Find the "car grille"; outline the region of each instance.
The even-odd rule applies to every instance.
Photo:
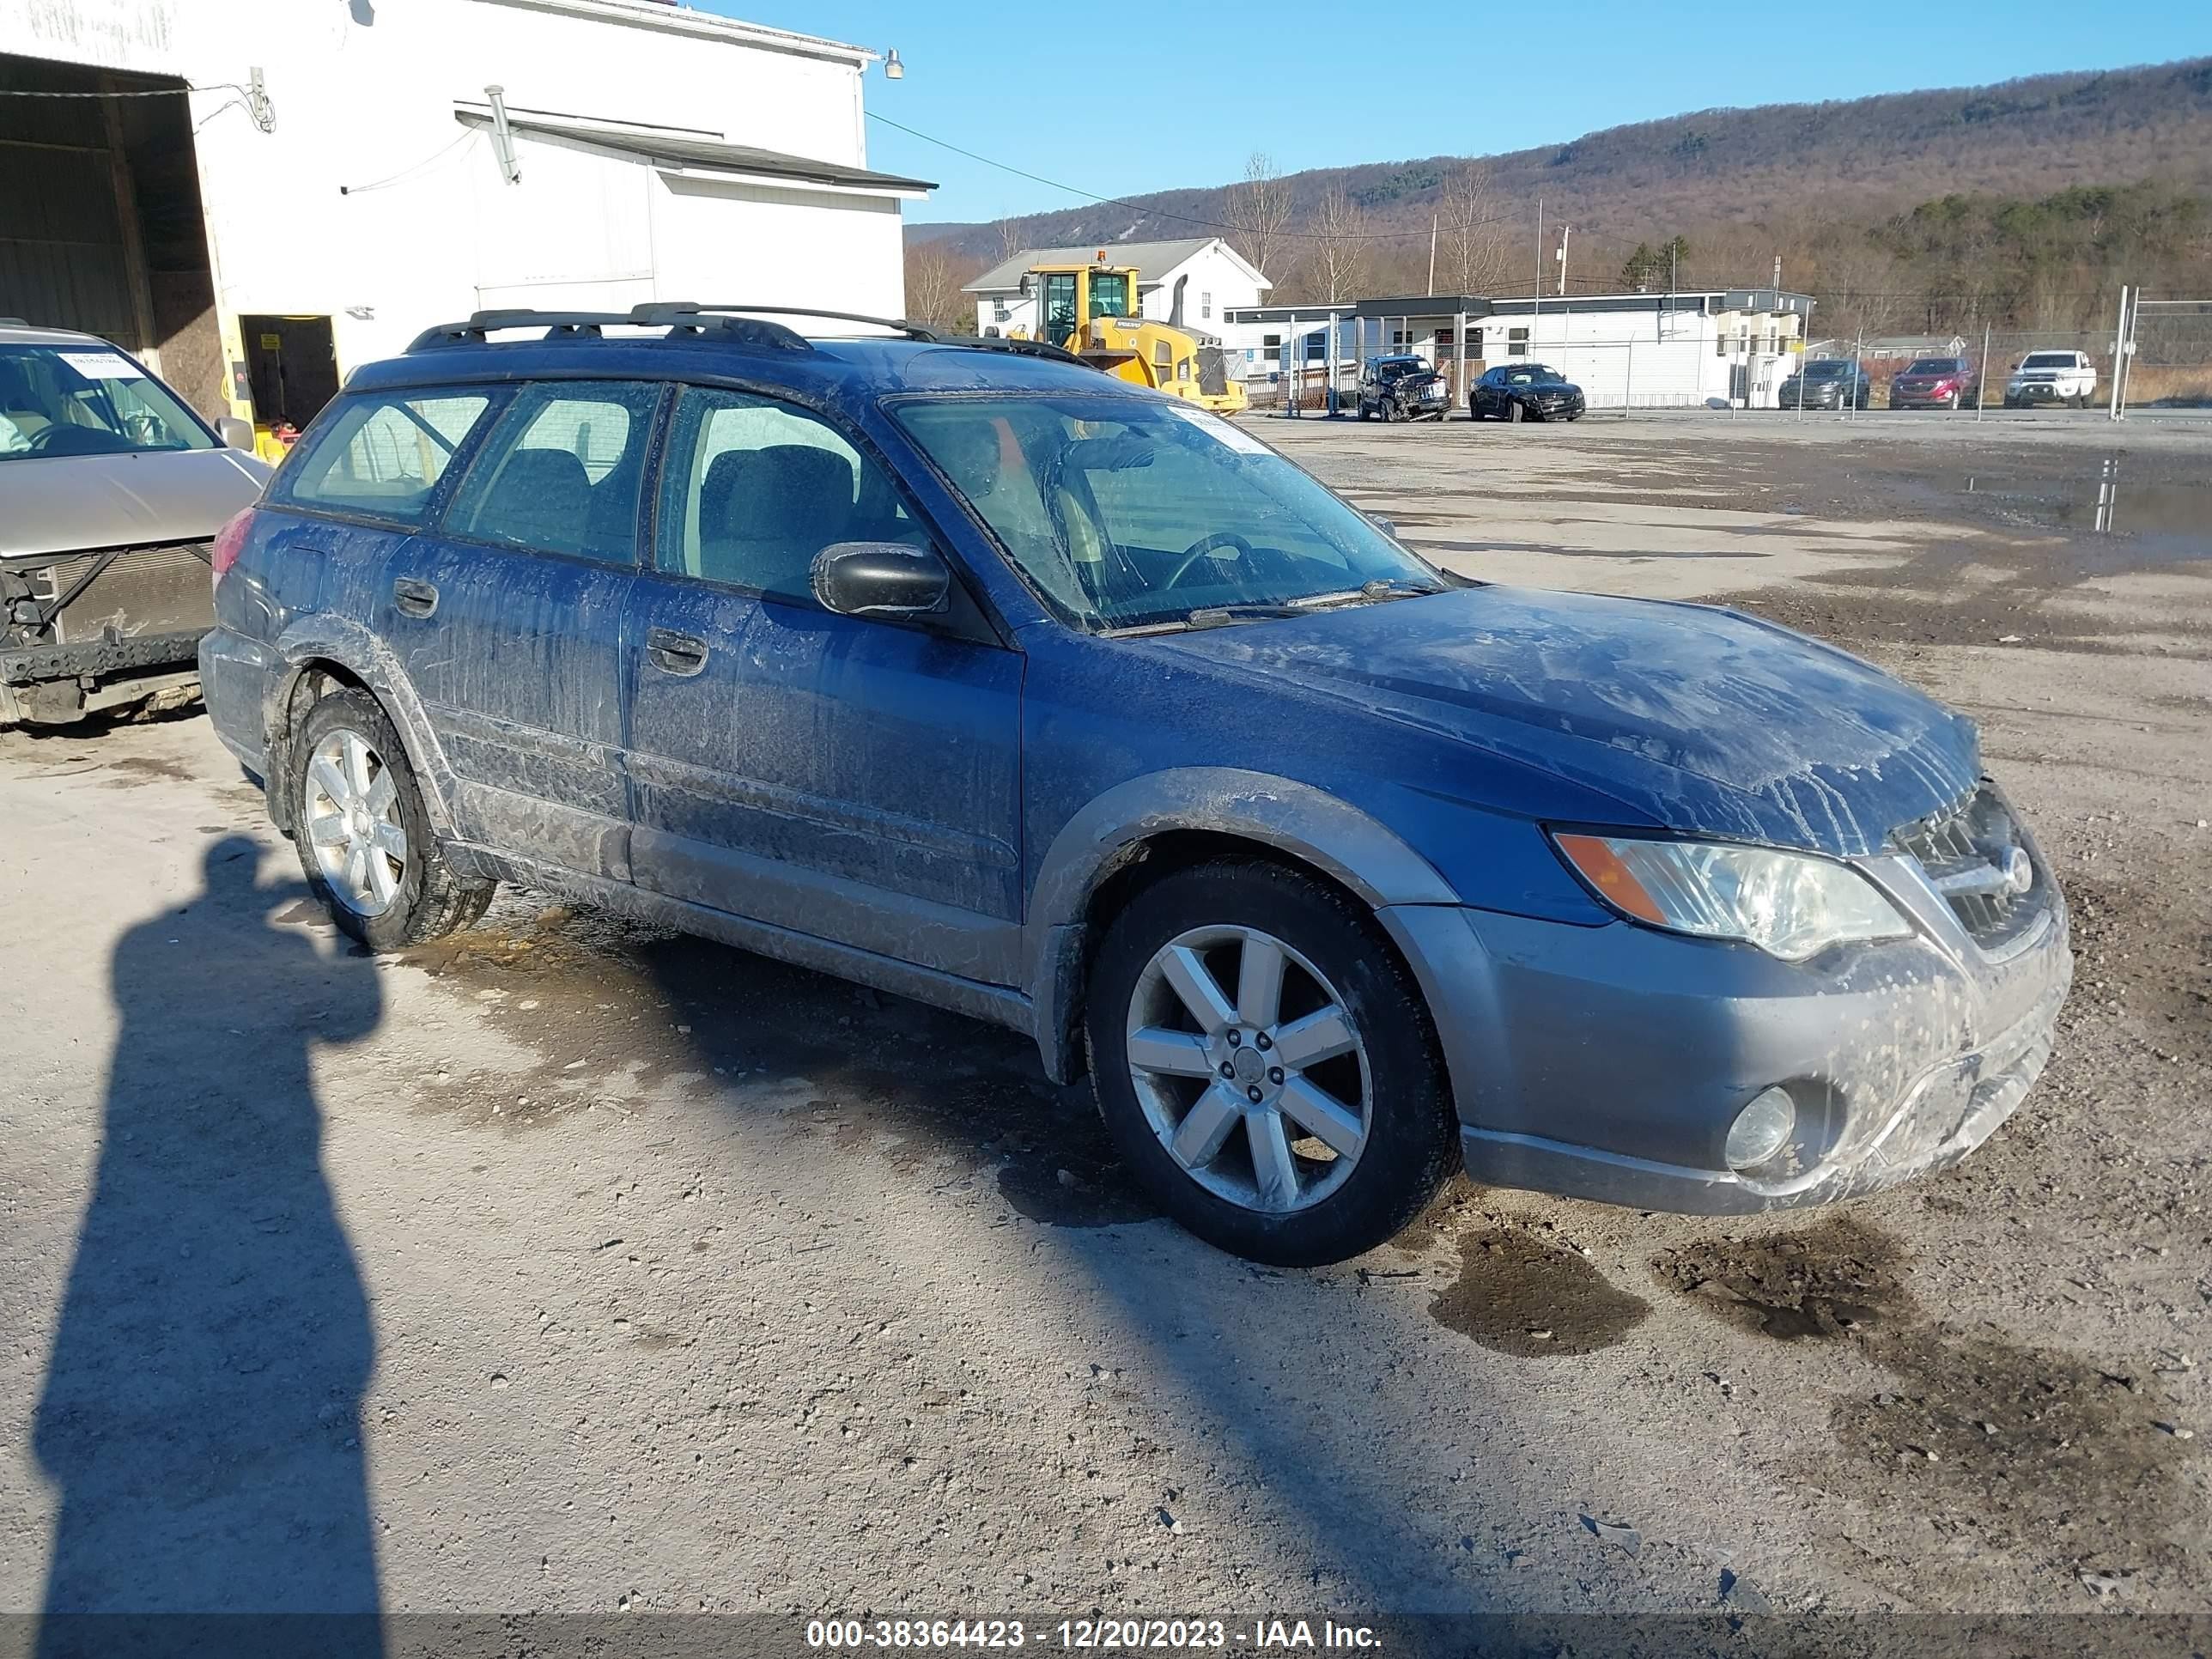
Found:
[[[2029,850],[2008,801],[1994,784],[1984,781],[1974,792],[1954,805],[1898,830],[1891,838],[1900,851],[1916,859],[1934,890],[1943,897],[1966,932],[1984,951],[1997,952],[2022,938],[2050,907],[2052,891],[2047,871]],[[2025,860],[2030,883],[2023,890],[2004,878],[2015,856]]]
[[[119,634],[163,633],[206,626],[210,619],[209,554],[205,542],[137,548],[123,553],[95,576],[55,619],[53,638],[64,643],[95,638],[111,626]],[[63,556],[45,567],[46,581],[34,585],[40,597],[48,603],[70,590],[101,556],[89,553]]]

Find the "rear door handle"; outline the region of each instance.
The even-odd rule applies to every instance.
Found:
[[[403,614],[419,618],[428,618],[434,613],[438,602],[438,591],[434,585],[412,579],[400,578],[394,580],[392,586],[395,605]]]
[[[646,642],[647,655],[655,667],[678,678],[698,675],[706,665],[709,649],[705,641],[696,636],[656,627],[647,629]]]

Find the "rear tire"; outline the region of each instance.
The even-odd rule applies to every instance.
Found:
[[[1208,1243],[1255,1261],[1300,1267],[1341,1261],[1395,1237],[1430,1202],[1456,1165],[1459,1137],[1442,1061],[1419,990],[1363,906],[1306,877],[1262,860],[1227,859],[1175,872],[1139,893],[1108,928],[1092,964],[1085,1021],[1091,1075],[1103,1121],[1135,1179],[1168,1214]],[[1193,1000],[1192,964],[1205,981]]]
[[[294,836],[307,882],[341,929],[374,951],[387,952],[428,941],[471,924],[484,914],[496,884],[464,878],[447,862],[429,822],[421,793],[395,728],[375,699],[364,690],[351,689],[327,695],[312,707],[290,745],[289,801]]]

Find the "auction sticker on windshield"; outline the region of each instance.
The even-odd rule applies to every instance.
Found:
[[[145,378],[144,370],[118,353],[90,351],[64,351],[58,354],[62,360],[86,378],[93,380],[120,380]]]
[[[1213,414],[1178,400],[1171,405],[1174,413],[1227,447],[1242,453],[1264,455],[1273,453],[1266,445]]]

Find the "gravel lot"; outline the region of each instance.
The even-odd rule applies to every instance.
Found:
[[[1447,564],[1501,580],[1733,602],[1843,642],[1970,711],[2075,903],[2081,971],[2052,1067],[2012,1124],[1959,1170],[1850,1208],[1750,1224],[1646,1215],[1457,1184],[1413,1235],[1359,1262],[1311,1274],[1258,1269],[1202,1248],[1131,1200],[1082,1092],[1053,1089],[1011,1035],[750,957],[508,893],[475,931],[394,962],[341,950],[241,777],[196,714],[88,735],[0,735],[0,998],[11,1043],[0,1126],[0,1607],[796,1611],[811,1614],[1530,1610],[2212,1610],[2212,431],[2175,426],[1705,419],[1392,428],[1254,417],[1250,423]],[[2100,477],[2118,458],[2117,534],[2094,529]]]

